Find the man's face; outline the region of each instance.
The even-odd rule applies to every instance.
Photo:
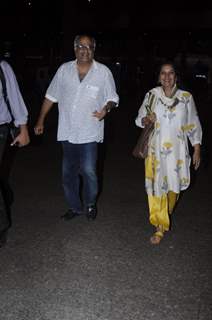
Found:
[[[76,58],[79,63],[88,63],[92,62],[94,54],[94,49],[93,45],[91,41],[88,37],[81,37],[79,41],[77,45],[76,45],[74,49],[75,51]]]

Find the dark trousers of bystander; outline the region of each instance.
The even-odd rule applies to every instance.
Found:
[[[5,182],[2,178],[5,174],[1,172],[1,168],[0,171],[0,247],[2,247],[6,242],[6,235],[7,231],[10,226],[10,220],[8,208],[5,197]],[[8,129],[7,125],[0,125],[0,167],[2,166],[1,165],[5,150],[7,142],[8,136]]]

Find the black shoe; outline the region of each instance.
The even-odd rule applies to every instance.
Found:
[[[71,209],[69,209],[65,214],[61,216],[61,220],[62,219],[66,221],[70,220],[80,215],[81,214],[79,214]]]
[[[91,206],[90,205],[87,209],[87,219],[90,220],[95,220],[97,215],[97,209],[95,205]]]
[[[1,248],[6,245],[7,241],[7,231],[5,231],[1,233],[0,236],[0,248]]]

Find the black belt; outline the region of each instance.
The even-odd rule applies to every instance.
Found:
[[[5,127],[9,126],[8,125],[8,123],[3,123],[5,124],[0,124],[0,128]]]

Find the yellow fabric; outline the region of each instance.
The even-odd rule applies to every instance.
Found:
[[[155,176],[155,172],[157,164],[156,160],[153,154],[149,155],[145,160],[145,175],[146,179],[149,179],[154,180]]]
[[[180,195],[175,193],[171,191],[169,192],[168,193],[168,211],[170,215],[172,213],[176,203],[179,197],[179,196]]]
[[[154,233],[154,237],[155,236],[162,238],[163,238],[164,235],[162,231],[158,231]]]
[[[164,194],[160,197],[149,195],[148,196],[150,218],[150,223],[156,227],[161,226],[163,230],[164,231],[168,231],[170,226],[170,223],[169,214],[171,214],[173,210],[179,195],[171,191],[167,193],[169,194]]]
[[[145,162],[146,170],[145,182],[147,193],[160,197],[164,194],[167,194],[170,190],[178,194],[179,194],[181,190],[186,190],[190,184],[190,157],[188,154],[188,141],[189,139],[192,145],[202,142],[202,128],[197,113],[195,103],[191,94],[178,88],[172,97],[166,97],[160,86],[150,90],[155,97],[153,105],[155,105],[154,110],[157,120],[155,124],[153,135],[149,141],[149,145],[148,156]],[[148,94],[146,94],[143,102],[139,110],[136,120],[136,125],[141,126],[141,119],[147,116]]]

